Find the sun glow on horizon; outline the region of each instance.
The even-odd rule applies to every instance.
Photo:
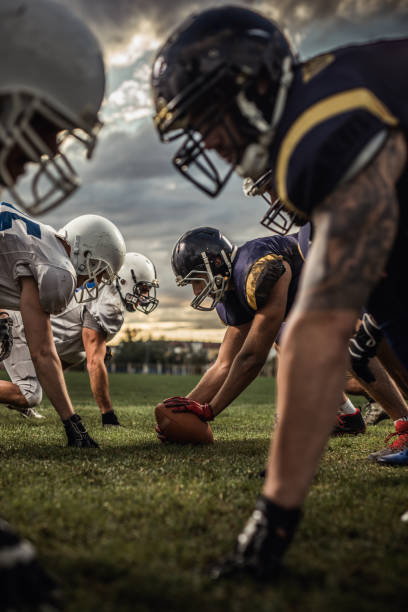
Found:
[[[159,46],[161,41],[155,38],[152,34],[145,33],[143,34],[138,34],[134,35],[126,47],[116,51],[113,51],[108,57],[108,64],[111,66],[120,67],[124,67],[132,65],[146,53],[146,52],[154,50]]]
[[[121,330],[114,339],[111,344],[116,345],[125,340],[127,330],[138,332],[137,339],[147,340],[149,339],[156,340],[163,339],[169,341],[217,342],[222,343],[225,332],[225,328],[194,328],[182,322],[166,321],[152,324],[140,322],[133,323],[129,322],[124,324]]]

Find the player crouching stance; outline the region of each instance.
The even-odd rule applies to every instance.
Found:
[[[84,215],[71,221],[58,232],[48,225],[36,222],[4,201],[0,206],[0,283],[1,307],[10,310],[20,311],[26,339],[36,376],[49,399],[62,420],[67,436],[69,446],[88,447],[97,446],[96,442],[89,436],[79,417],[74,411],[66,387],[61,363],[54,344],[50,319],[50,314],[58,314],[65,310],[74,295],[76,287],[81,289],[75,296],[79,302],[87,302],[98,297],[100,287],[111,283],[124,262],[125,244],[122,235],[113,223],[97,215]],[[17,385],[11,385],[6,381],[0,381],[0,392],[7,403],[26,406],[33,400],[26,400],[27,390],[22,393]]]
[[[91,389],[102,416],[102,425],[116,426],[120,424],[112,406],[109,390],[108,374],[105,362],[107,350],[106,343],[113,339],[123,325],[125,310],[129,312],[139,311],[149,314],[157,307],[156,289],[158,285],[155,267],[149,259],[138,253],[127,253],[124,262],[113,283],[102,286],[95,300],[78,303],[75,295],[63,313],[51,316],[51,326],[57,352],[64,369],[80,362],[86,357]],[[10,356],[3,362],[12,382],[3,382],[0,386],[0,402],[8,403],[9,407],[24,413],[40,403],[42,395],[42,390],[30,357],[20,313],[12,313],[14,342]],[[18,398],[19,404],[11,405]]]
[[[228,327],[216,361],[186,398],[175,397],[165,400],[164,404],[175,412],[194,412],[201,420],[210,421],[230,404],[252,381],[260,372],[279,333],[282,325],[293,304],[303,263],[307,252],[310,228],[307,224],[298,233],[287,236],[269,236],[252,240],[237,248],[217,229],[207,227],[197,228],[182,235],[174,247],[171,261],[177,284],[181,286],[191,284],[195,297],[190,304],[193,308],[205,311],[216,309],[221,321]],[[360,412],[343,396],[343,409],[332,433],[364,433],[365,426]],[[159,439],[165,440],[163,433],[157,428]]]

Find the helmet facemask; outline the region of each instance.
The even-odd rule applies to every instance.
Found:
[[[155,124],[162,141],[169,141],[184,135],[186,139],[173,158],[173,163],[180,172],[208,195],[215,197],[227,182],[235,169],[240,176],[250,176],[256,180],[268,167],[270,146],[285,106],[288,90],[293,79],[293,68],[294,58],[289,51],[282,51],[280,44],[271,34],[256,28],[248,29],[243,36],[246,51],[241,53],[241,45],[227,27],[215,35],[192,43],[181,52],[179,63],[174,59],[173,68],[167,75],[166,46],[153,67],[153,88],[157,90]],[[226,171],[219,172],[219,156],[214,163],[206,150],[205,139],[216,126],[222,126],[236,151],[234,156],[229,155]],[[225,119],[227,115],[231,117],[241,142],[228,129]],[[258,83],[266,76],[267,91],[257,92]],[[211,123],[202,121],[203,107]],[[171,60],[172,39],[170,38],[168,56]],[[274,56],[275,49],[276,60],[270,60],[268,56]],[[199,123],[192,120],[199,117]],[[177,37],[173,46],[177,47]]]
[[[21,208],[34,215],[38,215],[50,210],[57,206],[74,192],[80,184],[79,178],[63,150],[74,140],[85,147],[87,157],[90,158],[96,143],[97,135],[101,124],[96,123],[91,131],[85,128],[81,129],[69,128],[70,122],[39,98],[18,93],[4,97],[0,102],[0,180],[8,189],[15,203]],[[15,188],[16,177],[12,175],[8,166],[10,153],[19,150],[26,163],[33,163],[37,165],[36,171],[30,174],[19,189]],[[41,124],[47,127],[48,131],[58,133],[57,147],[52,149],[41,134]],[[21,195],[21,192],[31,191],[31,197]],[[40,128],[36,127],[39,122]]]
[[[178,286],[184,286],[195,281],[204,283],[204,287],[200,293],[191,301],[190,305],[195,309],[202,311],[210,311],[214,309],[217,303],[221,301],[228,287],[232,271],[232,265],[237,249],[235,246],[230,257],[222,249],[220,255],[225,265],[223,273],[214,273],[212,269],[211,264],[206,253],[202,251],[201,256],[203,260],[204,269],[192,269],[183,279],[180,275],[176,277],[176,282]],[[210,302],[206,307],[203,303],[207,300]]]
[[[231,144],[235,144],[234,160],[229,163],[224,160],[213,150],[206,149],[205,142],[207,136],[223,121],[223,112],[217,112],[211,107],[196,125],[196,128],[186,131],[186,137],[173,158],[173,163],[177,170],[201,190],[212,197],[216,196],[228,181],[238,162],[239,156],[237,151],[239,147],[227,125],[223,122],[223,127]],[[204,130],[199,128],[205,124]]]
[[[109,285],[114,281],[115,276],[108,263],[100,259],[93,259],[89,252],[85,257],[85,264],[87,275],[79,290],[75,292],[75,298],[78,303],[84,303],[92,301],[98,297],[100,288],[105,285]]]
[[[134,283],[132,293],[128,292],[123,296],[120,287],[120,279],[116,279],[116,287],[120,295],[123,304],[128,312],[140,311],[147,315],[151,313],[158,306],[159,302],[158,298],[156,296],[156,291],[159,285],[157,280],[149,281],[137,281],[137,279],[133,269],[131,271],[132,279]]]
[[[268,210],[262,218],[260,222],[265,228],[278,234],[284,236],[289,232],[294,225],[300,226],[306,224],[306,219],[301,219],[295,212],[288,210],[279,198],[275,198],[271,195],[272,177],[272,171],[268,171],[256,181],[248,177],[244,180],[243,188],[245,195],[249,197],[261,195],[268,205]]]

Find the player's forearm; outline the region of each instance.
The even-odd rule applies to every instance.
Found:
[[[60,360],[54,347],[52,351],[42,352],[36,355],[32,355],[32,358],[38,379],[46,395],[62,420],[68,419],[75,413],[69,397]]]
[[[229,364],[222,365],[215,363],[211,368],[210,367],[200,380],[196,387],[186,396],[200,403],[209,403],[211,404],[214,397],[218,392],[227,378],[229,371]]]
[[[214,415],[218,414],[223,410],[245,390],[253,380],[257,377],[265,363],[267,355],[262,355],[243,353],[239,353],[236,357],[223,384],[218,392],[210,402]]]
[[[351,333],[354,322],[352,312],[317,311],[293,318],[285,333],[280,358],[278,374],[278,426],[274,436],[268,464],[267,479],[264,494],[282,507],[297,507],[301,505],[317,469],[318,463],[335,420],[344,382],[345,373],[348,365],[348,337]],[[310,359],[310,350],[312,346],[318,348]]]
[[[109,391],[109,385],[108,374],[103,360],[102,360],[88,362],[88,372],[90,380],[91,389],[96,402],[101,412],[104,413],[112,410],[112,404]]]

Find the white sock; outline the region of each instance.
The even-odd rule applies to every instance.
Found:
[[[358,411],[357,410],[349,398],[347,398],[347,400],[342,404],[340,406],[338,410],[338,414],[342,414],[345,415],[350,414],[354,414]]]

